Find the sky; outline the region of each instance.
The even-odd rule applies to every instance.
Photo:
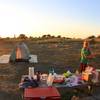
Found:
[[[3,37],[13,37],[15,33],[16,37],[17,36],[20,34],[25,34],[28,36],[32,35],[32,36],[36,37],[41,36],[45,34],[49,34],[57,36],[58,35],[75,38],[85,38],[89,36],[93,35],[97,36],[100,35],[100,0],[0,0],[0,36]]]

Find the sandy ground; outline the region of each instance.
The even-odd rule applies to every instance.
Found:
[[[51,66],[54,67],[55,71],[58,73],[63,73],[65,70],[70,69],[71,71],[75,71],[78,67],[79,69],[80,50],[82,45],[82,42],[77,42],[59,43],[47,43],[49,44],[43,43],[40,44],[31,42],[26,42],[29,48],[31,53],[34,54],[38,55],[38,59],[39,63],[38,64],[20,63],[10,64],[12,63],[6,64],[0,64],[0,100],[21,100],[21,94],[18,87],[18,82],[19,84],[22,75],[28,73],[28,67],[32,66],[35,67],[35,71],[38,70],[39,70],[42,72],[48,72],[48,70]],[[7,54],[11,52],[16,44],[17,44],[16,42],[8,41],[1,41],[0,44],[0,55]],[[100,43],[96,43],[96,44],[91,45],[93,52],[95,52],[97,56],[96,55],[96,59],[92,60],[91,63],[96,67],[94,68],[99,68],[100,64]],[[100,100],[100,87],[96,87],[93,92],[93,96],[88,96],[87,94],[81,93],[82,94],[80,100]],[[66,100],[68,99],[63,99]]]

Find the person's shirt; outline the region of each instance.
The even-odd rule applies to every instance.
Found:
[[[82,48],[81,51],[81,63],[87,64],[88,63],[88,59],[87,56],[91,55],[91,52],[89,48]]]

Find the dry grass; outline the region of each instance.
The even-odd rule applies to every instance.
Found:
[[[38,55],[38,57],[39,63],[37,64],[20,63],[10,64],[0,64],[0,100],[21,100],[20,93],[20,92],[18,89],[18,84],[22,75],[28,73],[28,67],[33,66],[35,67],[35,70],[39,70],[43,72],[48,72],[48,69],[52,66],[54,67],[56,72],[59,73],[60,73],[64,72],[69,66],[73,72],[74,71],[79,67],[80,51],[80,50],[82,46],[82,41],[78,40],[68,40],[56,39],[52,40],[48,39],[50,40],[45,40],[29,41],[25,41],[29,48],[31,53],[34,54]],[[5,40],[0,40],[0,55],[11,53],[11,52],[14,47],[19,41]],[[91,45],[93,50],[96,54],[97,55],[95,59],[91,61],[92,65],[93,63],[96,68],[99,68],[100,64],[99,62],[100,60],[100,43],[97,42],[97,43]]]

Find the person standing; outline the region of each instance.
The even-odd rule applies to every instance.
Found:
[[[93,58],[93,56],[89,47],[89,41],[85,40],[83,43],[83,46],[81,50],[81,55],[80,68],[80,72],[86,71],[85,70],[88,64],[89,60],[89,59]]]

